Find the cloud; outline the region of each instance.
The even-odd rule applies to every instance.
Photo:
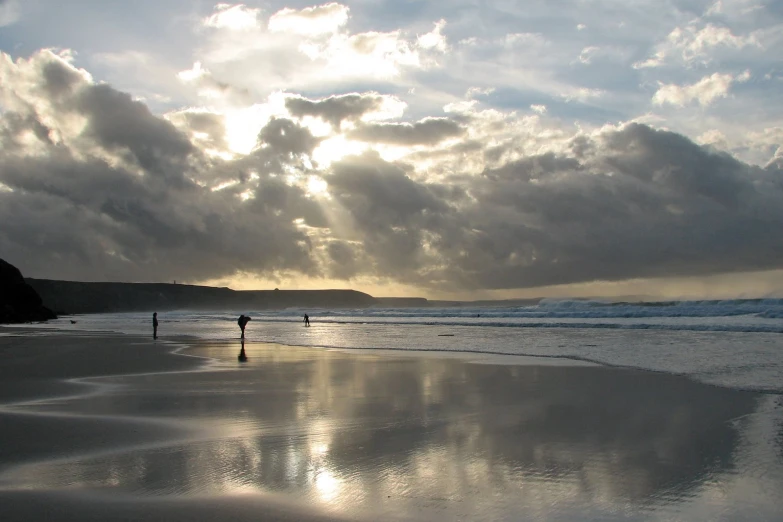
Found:
[[[539,114],[545,114],[547,110],[546,106],[542,104],[532,104],[530,107],[531,110]]]
[[[311,116],[320,118],[329,123],[335,128],[339,129],[343,121],[357,121],[367,116],[382,115],[391,111],[394,116],[401,115],[405,104],[399,100],[393,97],[376,93],[353,93],[349,94],[331,96],[318,100],[313,100],[298,96],[290,96],[286,98],[285,105],[291,115],[298,117]]]
[[[176,76],[184,83],[194,86],[198,95],[203,98],[214,100],[231,104],[243,104],[250,100],[250,91],[246,88],[237,87],[228,83],[217,80],[211,72],[203,67],[201,62],[196,61],[193,65],[191,69],[180,71]]]
[[[331,77],[366,77],[389,78],[398,76],[405,67],[420,68],[422,64],[417,48],[404,38],[399,31],[385,32],[372,32],[334,36],[324,45],[307,45],[300,48],[312,61],[323,62]]]
[[[586,102],[592,99],[598,98],[604,95],[606,92],[600,89],[581,87],[579,88],[567,88],[559,96],[566,101],[573,101]]]
[[[445,20],[442,19],[435,23],[435,27],[432,31],[419,36],[417,39],[418,46],[423,49],[435,49],[441,52],[446,52],[448,48],[447,38],[441,33],[446,24]]]
[[[513,288],[589,281],[699,274],[772,268],[781,250],[771,224],[783,222],[783,214],[778,207],[783,187],[773,172],[744,164],[727,155],[702,148],[680,135],[639,124],[633,124],[571,139],[569,149],[516,159],[476,175],[453,176],[439,184],[415,179],[407,170],[369,154],[335,164],[327,181],[336,201],[349,212],[351,226],[364,246],[374,274],[398,274],[405,282],[436,287],[450,285],[462,288]]]
[[[249,30],[258,27],[258,18],[260,14],[260,9],[253,8],[249,8],[242,4],[235,5],[223,4],[221,3],[216,6],[213,14],[203,20],[203,25],[207,27],[222,29],[239,30]]]
[[[468,99],[472,99],[483,96],[488,96],[494,92],[495,92],[495,88],[489,87],[490,88],[471,87],[466,91],[465,96]]]
[[[579,61],[584,64],[589,64],[592,60],[595,55],[600,51],[600,47],[594,46],[590,46],[583,48],[581,52],[579,57]]]
[[[734,81],[741,81],[747,77],[743,75],[736,77],[728,74],[715,73],[710,76],[705,77],[696,83],[689,85],[661,84],[652,99],[653,103],[658,105],[669,104],[680,106],[684,106],[694,101],[703,106],[709,105],[719,98],[726,97],[731,86]]]
[[[258,139],[262,144],[271,148],[277,153],[292,157],[304,154],[310,155],[319,142],[317,138],[313,137],[307,129],[290,120],[282,118],[272,118],[268,124],[263,128],[259,134]]]
[[[343,241],[334,241],[327,244],[328,264],[328,275],[333,278],[346,280],[352,278],[359,272],[362,261],[363,253],[363,248],[359,245]]]
[[[399,145],[433,145],[445,139],[461,135],[465,131],[458,123],[447,118],[427,118],[421,121],[412,124],[406,123],[384,123],[366,124],[358,127],[347,135],[352,139]]]
[[[581,281],[669,276],[757,269],[776,264],[769,259],[778,249],[765,223],[779,222],[783,215],[772,203],[781,197],[781,185],[771,173],[741,163],[727,155],[711,153],[679,135],[635,124],[580,139],[577,155],[548,154],[508,163],[473,180],[467,189],[476,203],[460,209],[460,213],[471,226],[471,233],[463,229],[459,238],[449,237],[442,252],[450,259],[446,279],[471,281],[479,287],[515,287]],[[751,261],[749,250],[760,256]]]
[[[450,212],[436,191],[424,184],[413,181],[401,167],[384,161],[376,154],[348,158],[333,165],[330,175],[326,178],[333,196],[349,214],[354,228],[360,235],[367,254],[379,274],[407,273],[408,277],[417,278],[416,270],[427,269],[425,244],[427,235],[426,231],[439,221],[439,215]]]
[[[736,36],[727,28],[708,23],[701,28],[696,20],[684,27],[677,27],[669,33],[665,41],[657,45],[655,52],[650,58],[633,64],[635,68],[641,68],[660,67],[672,59],[690,65],[696,62],[707,64],[711,61],[711,54],[714,49],[721,47],[731,49],[740,49],[747,46],[759,45],[757,38],[752,34],[744,36]]]
[[[106,84],[96,84],[58,55],[43,51],[26,60],[12,62],[5,54],[0,61],[0,97],[4,110],[0,124],[3,153],[0,157],[0,183],[9,188],[0,195],[0,219],[15,221],[0,236],[0,247],[9,258],[23,258],[33,273],[46,274],[54,266],[60,266],[57,277],[81,279],[148,280],[196,280],[243,271],[295,270],[315,273],[308,237],[295,226],[297,218],[318,227],[325,219],[317,205],[307,197],[296,176],[281,177],[288,167],[296,168],[317,141],[291,121],[273,120],[260,132],[258,152],[234,162],[208,160],[194,142],[170,122],[152,114],[145,105]],[[184,115],[189,130],[219,134],[219,120],[202,114]],[[240,182],[235,187],[213,192],[213,180],[232,177]],[[33,256],[43,243],[48,247]],[[249,191],[251,198],[240,197]]]
[[[306,8],[299,10],[287,8],[281,10],[271,16],[268,22],[269,31],[278,31],[310,35],[318,35],[326,33],[334,33],[347,23],[350,8],[333,2],[319,6]]]
[[[226,126],[225,117],[222,113],[211,112],[205,109],[186,109],[167,114],[165,118],[181,131],[185,133],[195,145],[207,151],[217,153],[228,151],[229,147],[226,138]]]
[[[336,2],[298,10],[285,8],[271,15],[265,24],[260,11],[240,5],[220,4],[214,14],[204,19],[202,26],[205,42],[195,51],[196,59],[192,69],[180,73],[180,78],[195,85],[201,95],[215,103],[226,97],[234,99],[233,91],[245,93],[244,103],[256,96],[263,98],[276,91],[298,91],[316,83],[343,92],[356,90],[347,86],[357,81],[376,81],[393,84],[413,71],[429,70],[439,67],[439,59],[449,46],[441,31],[445,24],[442,20],[435,23],[433,31],[419,36],[403,30],[376,31],[370,30],[354,32],[347,27],[349,8]]]

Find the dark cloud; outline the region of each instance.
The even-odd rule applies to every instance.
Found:
[[[339,129],[343,120],[357,120],[366,113],[376,111],[382,107],[384,100],[382,96],[374,93],[364,94],[352,93],[343,95],[332,96],[318,100],[312,100],[301,97],[288,97],[285,102],[286,107],[292,116],[296,117],[311,116],[318,117],[331,124],[334,128]]]
[[[476,175],[459,174],[442,183],[424,183],[409,176],[404,167],[384,162],[375,156],[362,156],[335,165],[329,179],[330,189],[341,206],[349,210],[368,257],[363,270],[411,283],[443,288],[513,288],[603,280],[694,275],[779,268],[783,247],[777,238],[783,219],[783,172],[773,166],[764,169],[739,162],[731,156],[706,149],[677,134],[636,124],[596,137],[579,139],[580,157],[551,152],[514,161]]]
[[[169,182],[185,184],[183,168],[188,156],[195,151],[190,141],[168,121],[153,115],[142,102],[132,100],[128,94],[117,91],[105,84],[88,86],[80,92],[75,101],[74,109],[87,118],[87,123],[82,134],[92,139],[105,148],[123,153],[129,153],[129,157],[149,174],[167,177]]]
[[[349,279],[355,276],[359,271],[359,264],[358,259],[361,255],[354,246],[346,242],[340,241],[336,241],[328,244],[327,248],[329,267],[328,275],[333,278],[340,279]]]
[[[408,273],[410,277],[416,277],[415,271],[425,267],[426,257],[424,247],[425,231],[438,228],[438,223],[444,221],[442,217],[452,211],[436,194],[429,185],[413,181],[401,167],[384,161],[375,152],[361,156],[349,158],[334,165],[331,174],[327,179],[331,193],[338,203],[348,211],[356,228],[360,232],[367,254],[374,266],[371,270],[380,270],[383,275]]]
[[[228,168],[236,168],[243,172],[253,171],[268,182],[271,176],[286,176],[291,175],[304,176],[311,167],[310,156],[316,146],[320,143],[321,139],[313,136],[308,129],[289,119],[273,117],[261,130],[258,135],[256,148],[248,155],[228,164]],[[241,180],[246,178],[241,174]]]
[[[767,171],[742,163],[725,154],[712,152],[675,133],[653,130],[645,125],[630,125],[592,142],[587,155],[580,160],[550,154],[527,158],[488,171],[472,182],[469,191],[476,203],[463,211],[474,232],[449,240],[464,253],[453,258],[448,277],[464,280],[469,273],[477,287],[508,288],[600,280],[691,275],[778,268],[783,248],[775,236],[783,220],[783,193],[778,182],[781,171]]]
[[[305,154],[311,154],[313,150],[321,140],[314,137],[307,129],[288,119],[282,118],[272,118],[268,124],[261,130],[258,137],[259,143],[263,146],[269,146],[276,154],[290,157]]]
[[[459,124],[447,118],[426,118],[413,124],[405,123],[384,123],[364,124],[348,134],[350,138],[367,141],[400,145],[433,145],[445,139],[462,135],[465,131]]]
[[[29,275],[77,279],[139,281],[162,280],[193,280],[229,276],[237,271],[264,273],[291,270],[319,274],[319,268],[313,264],[311,240],[294,223],[301,218],[313,226],[326,224],[323,213],[302,189],[264,170],[266,158],[274,157],[280,162],[309,153],[316,142],[306,130],[287,120],[273,120],[259,136],[265,152],[234,162],[207,163],[189,139],[169,122],[150,113],[145,105],[106,85],[95,85],[63,72],[55,57],[38,55],[35,59],[56,64],[52,67],[44,67],[31,91],[42,93],[42,97],[1,113],[0,126],[4,147],[0,163],[0,221],[10,224],[0,230],[0,247],[4,256],[25,267]],[[246,177],[244,202],[237,190],[213,190],[201,181],[256,171],[256,178]],[[195,128],[217,125],[214,119],[194,117],[189,123]],[[47,128],[36,115],[40,110],[49,113],[55,129]],[[31,153],[26,153],[30,132],[38,138]],[[51,132],[60,136],[57,144],[48,138]],[[8,83],[4,89],[28,88]],[[69,124],[74,120],[82,122],[77,127]]]
[[[413,181],[400,166],[386,162],[373,152],[362,156],[349,158],[333,165],[332,174],[327,178],[332,195],[340,201],[344,207],[349,209],[361,226],[369,230],[380,230],[409,224],[418,217],[427,212],[439,212],[445,208],[443,202],[433,195],[429,188],[424,184]]]
[[[43,80],[42,85],[45,91],[51,99],[56,100],[72,95],[74,91],[84,83],[84,78],[76,71],[71,67],[60,61],[48,61],[43,66]]]

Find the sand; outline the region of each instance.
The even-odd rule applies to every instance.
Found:
[[[38,335],[4,328],[0,340],[0,496],[4,520],[438,520],[747,519],[782,519],[783,510],[776,496],[783,483],[779,432],[780,397],[708,386],[677,376],[558,361],[556,365],[532,358],[479,360],[434,354],[398,354],[343,351],[247,343],[248,362],[238,362],[239,343],[180,345],[125,336]]]

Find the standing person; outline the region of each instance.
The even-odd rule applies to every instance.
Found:
[[[153,339],[156,340],[157,338],[158,321],[157,316],[157,312],[153,313],[152,321],[153,327]]]
[[[249,316],[245,316],[243,313],[238,319],[238,324],[241,330],[241,338],[244,339],[244,336],[245,328],[247,324],[251,319]]]
[[[304,322],[306,327],[308,327],[310,326],[309,317],[307,314],[304,314],[304,317],[303,322]]]

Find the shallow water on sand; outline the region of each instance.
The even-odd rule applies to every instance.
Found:
[[[174,418],[191,432],[182,439],[135,448],[123,448],[22,466],[0,477],[15,487],[36,489],[91,488],[146,497],[194,497],[281,492],[324,512],[375,520],[404,519],[437,520],[608,520],[782,520],[783,516],[783,404],[780,396],[708,386],[679,376],[601,367],[475,364],[456,358],[384,355],[247,344],[248,362],[237,363],[235,345],[202,346],[189,351],[223,361],[210,371],[112,378],[116,386],[96,396],[30,403],[24,410],[137,419],[140,425]]]
[[[431,314],[469,312],[461,309],[421,309],[324,311],[311,313],[311,328],[301,325],[301,312],[296,310],[255,312],[247,331],[247,340],[278,343],[293,346],[410,351],[425,350],[453,353],[477,352],[495,354],[524,355],[589,361],[612,366],[624,366],[690,376],[702,382],[735,388],[783,393],[783,334],[783,318],[760,317],[756,314],[723,316],[629,318],[616,316],[590,319],[590,324],[576,312],[575,317],[556,317],[556,323],[529,323],[530,318],[504,318],[499,322],[497,309],[483,308],[470,311],[481,317],[441,316]],[[160,339],[189,339],[222,342],[237,339],[239,333],[235,312],[208,312],[179,311],[160,313]],[[111,331],[151,337],[151,319],[147,312],[77,316],[75,325],[65,318],[33,328],[50,328],[56,331]],[[774,322],[776,331],[753,330],[756,321]],[[657,311],[681,307],[651,307]],[[597,310],[616,310],[614,306]],[[749,330],[730,330],[740,326]],[[748,311],[741,307],[733,312]]]

